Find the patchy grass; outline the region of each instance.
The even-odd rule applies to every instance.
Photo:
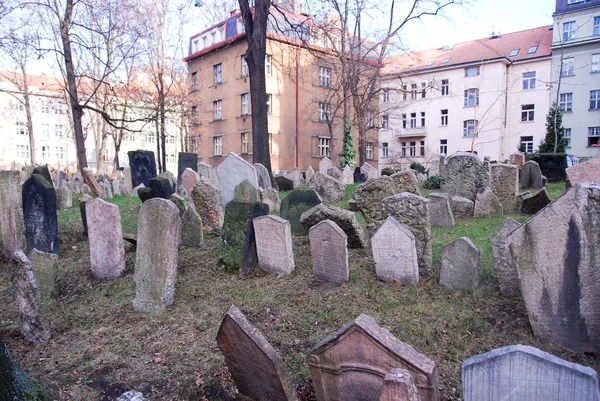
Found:
[[[552,200],[556,199],[557,198],[565,192],[566,188],[566,183],[564,182],[560,182],[556,183],[547,183],[546,185],[546,189],[549,196]]]

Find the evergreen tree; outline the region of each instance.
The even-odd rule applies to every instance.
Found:
[[[342,167],[346,166],[346,165],[353,169],[356,162],[356,151],[354,147],[353,140],[351,133],[351,123],[348,119],[344,119],[344,135],[342,151],[338,156],[341,158],[340,162]]]
[[[540,143],[538,149],[538,153],[564,153],[566,142],[564,136],[564,129],[562,125],[562,111],[554,104],[551,108],[547,116],[546,123],[546,136]],[[554,148],[556,143],[556,149]]]

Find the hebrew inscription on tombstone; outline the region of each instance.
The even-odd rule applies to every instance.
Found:
[[[283,219],[277,216],[269,215],[258,217],[253,220],[256,242],[256,246],[259,266],[271,274],[277,275],[284,273],[291,273],[295,267],[293,254],[291,229],[289,221]]]
[[[325,220],[310,228],[309,233],[310,248],[314,274],[317,280],[325,282],[340,283],[348,281],[349,275],[347,241],[347,237],[343,230],[334,222],[330,220]]]

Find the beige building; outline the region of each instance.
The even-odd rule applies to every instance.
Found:
[[[482,158],[488,155],[492,160],[503,161],[519,150],[532,154],[545,134],[545,121],[550,105],[551,50],[552,31],[550,26],[500,35],[435,49],[427,50],[389,58],[385,65],[381,84],[379,146],[380,159],[379,168],[406,166],[415,161],[427,165],[437,162],[439,154],[451,154],[457,151],[474,151]]]

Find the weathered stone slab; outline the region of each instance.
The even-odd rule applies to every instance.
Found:
[[[486,187],[488,188],[479,188],[476,198],[474,208],[474,218],[483,218],[498,217],[502,216],[504,210],[503,206],[498,199],[491,189],[492,188]]]
[[[185,213],[188,208],[188,206],[186,203],[185,199],[181,196],[175,193],[168,199],[178,208],[180,217],[183,218],[184,213]]]
[[[367,162],[366,162],[361,165],[360,169],[361,173],[365,175],[368,181],[370,179],[374,179],[378,178],[378,170]]]
[[[178,247],[181,223],[177,207],[170,200],[155,198],[145,202],[139,210],[137,246],[134,279],[136,286],[136,296],[132,306],[136,312],[156,313],[161,311],[173,303],[174,297],[178,258]]]
[[[441,158],[439,165],[442,192],[446,192],[451,196],[460,196],[475,202],[477,189],[481,187],[485,188],[489,186],[490,172],[489,160],[486,160],[482,163],[476,154],[464,152],[457,152],[452,155],[445,158]]]
[[[308,210],[322,202],[321,198],[315,191],[309,190],[294,190],[282,199],[280,207],[280,216],[284,219],[290,221],[292,233],[299,236],[306,235],[309,233],[300,221],[301,215]]]
[[[203,245],[203,230],[201,217],[193,207],[187,207],[185,211],[181,217],[182,221],[181,236],[181,245],[187,247],[200,249]]]
[[[540,167],[538,163],[534,161],[528,161],[522,166],[520,173],[520,182],[521,188],[526,189],[540,189],[543,187],[542,178],[542,173]]]
[[[84,183],[81,187],[81,193],[83,194],[92,195],[93,193],[89,185],[88,185]]]
[[[13,286],[15,290],[17,307],[19,312],[24,337],[32,343],[37,344],[45,343],[50,339],[50,334],[47,323],[44,318],[42,312],[40,291],[35,279],[31,264],[29,260],[21,250],[17,250],[12,257],[12,274],[11,278]]]
[[[376,266],[376,274],[378,278],[384,281],[390,281],[394,280],[406,284],[416,284],[419,280],[419,274],[417,253],[414,236],[408,228],[399,223],[395,218],[390,216],[374,235],[371,239],[371,245]]]
[[[71,208],[72,206],[72,193],[70,189],[65,186],[61,187],[60,187],[56,190],[57,194],[57,207],[62,210],[63,209]]]
[[[101,199],[97,198],[86,202],[85,206],[88,234],[90,253],[90,266],[92,274],[97,278],[115,278],[121,276],[125,269],[125,258],[123,238],[123,234],[119,209],[117,205],[108,203]]]
[[[290,191],[294,189],[294,183],[292,179],[284,175],[277,175],[273,178],[277,184],[278,189],[279,187],[279,191]]]
[[[327,170],[327,174],[326,175],[335,179],[341,182],[342,182],[343,176],[342,171],[336,167],[331,167]]]
[[[204,178],[210,181],[214,186],[218,188],[219,186],[216,170],[210,165],[206,163],[202,162],[199,162],[197,168],[198,166],[198,173],[202,179],[203,178]]]
[[[417,387],[416,387],[414,378],[407,370],[394,368],[385,377],[381,395],[378,401],[421,401],[421,398]]]
[[[354,172],[354,183],[356,183],[361,184],[366,182],[367,181],[367,177],[363,172],[362,174],[361,170],[359,166],[356,166]]]
[[[271,213],[280,213],[279,198],[279,192],[272,188],[268,188],[260,191],[261,193],[261,197],[260,201],[268,205]]]
[[[301,172],[299,168],[292,168],[287,174],[288,177],[293,181],[293,185],[294,185],[293,189],[298,189],[301,181]]]
[[[494,260],[494,265],[499,284],[501,294],[508,297],[516,297],[521,294],[519,281],[514,259],[510,253],[507,240],[507,235],[520,226],[520,223],[510,218],[506,218],[490,237]]]
[[[4,255],[10,258],[17,250],[22,248],[24,244],[24,228],[21,187],[20,180],[20,176],[18,171],[0,171],[0,225],[3,248]]]
[[[347,164],[342,170],[342,178],[341,180],[344,185],[349,185],[354,183],[353,171]]]
[[[431,221],[431,225],[439,227],[451,227],[455,225],[454,217],[451,209],[449,196],[445,193],[431,193],[426,197],[430,201],[429,206]]]
[[[234,199],[234,191],[236,186],[245,180],[248,180],[254,187],[258,187],[258,181],[255,168],[242,158],[235,153],[231,152],[219,165],[216,169],[218,179],[221,204],[225,207],[230,201]]]
[[[132,187],[136,187],[143,183],[146,188],[150,187],[150,179],[157,176],[157,171],[155,157],[153,151],[137,150],[135,151],[129,151],[128,154],[131,177]]]
[[[510,162],[516,165],[518,169],[521,169],[523,165],[525,162],[525,155],[523,154],[518,153],[516,154],[511,154],[509,157]]]
[[[368,244],[366,235],[356,216],[353,212],[336,206],[328,205],[321,203],[303,213],[300,218],[301,223],[308,231],[313,226],[325,220],[330,220],[334,222],[344,231],[348,238],[348,246],[351,248],[366,248]]]
[[[112,187],[110,183],[107,179],[103,179],[101,182],[102,194],[102,199],[108,200],[113,199]]]
[[[392,174],[390,177],[395,181],[398,193],[403,192],[408,192],[417,195],[421,196],[418,179],[413,170],[405,170]]]
[[[88,185],[86,189],[89,189],[90,193],[96,196],[101,196],[103,192],[102,188],[96,179],[91,169],[86,167],[82,169],[82,173],[85,184],[83,185]],[[83,191],[83,186],[82,187],[82,193]],[[50,184],[52,182],[49,180]]]
[[[571,401],[596,401],[600,400],[598,392],[598,377],[594,369],[566,361],[531,346],[519,345],[511,345],[472,357],[462,363],[461,370],[463,389],[463,396],[465,401],[502,401],[509,400],[546,401],[550,400]]]
[[[42,176],[38,174],[34,174],[23,184],[22,191],[22,199],[26,244],[26,252],[28,253],[34,248],[44,252],[58,254],[59,252],[58,227],[56,209],[56,193],[51,183]]]
[[[315,173],[312,167],[310,165],[305,172],[305,181],[308,183],[314,174]]]
[[[183,178],[182,176],[185,170],[188,168],[194,171],[198,170],[197,169],[198,161],[198,157],[197,153],[179,152],[178,155],[177,181],[177,184],[183,184]]]
[[[38,166],[34,168],[32,174],[39,174],[43,176],[47,181],[52,182],[52,178],[49,170],[47,165],[43,165],[45,166]],[[14,170],[16,169],[11,169]]]
[[[566,173],[570,183],[573,185],[580,183],[591,183],[600,184],[600,156],[597,156],[583,163],[571,166],[566,169]]]
[[[217,344],[223,355],[229,371],[240,393],[258,401],[297,401],[297,396],[286,375],[284,365],[276,350],[272,347],[262,333],[251,324],[237,307],[232,306],[224,316],[216,338]]]
[[[268,170],[263,164],[259,163],[254,163],[254,167],[256,172],[258,183],[258,188],[266,189],[268,188],[272,188],[270,177]]]
[[[192,194],[191,193],[193,189],[197,184],[200,181],[200,177],[198,173],[194,170],[190,168],[186,168],[182,174],[181,177],[182,182],[185,187],[188,194]]]
[[[322,174],[326,175],[329,168],[333,167],[333,165],[330,159],[326,157],[322,157],[320,161],[319,162],[319,172]]]
[[[329,220],[325,220],[314,226],[309,231],[309,239],[313,269],[315,277],[318,281],[335,283],[337,284],[348,281],[349,275],[347,241],[347,236],[339,226],[334,222]]]
[[[118,185],[120,195],[123,196],[131,196],[131,192],[128,188],[126,184],[121,180]]]
[[[340,181],[326,175],[316,172],[308,183],[308,188],[313,190],[320,195],[324,202],[338,202],[344,199],[345,191],[345,185]]]
[[[340,330],[318,343],[309,353],[307,361],[311,369],[317,399],[329,401],[379,401],[384,387],[384,378],[393,367],[404,369],[414,378],[422,401],[439,401],[436,363],[409,345],[400,341],[388,331],[378,325],[372,317],[362,313],[358,318],[346,325]]]
[[[41,297],[49,297],[56,294],[56,280],[58,272],[58,255],[41,252],[34,248],[29,254],[29,258],[34,276],[40,291]]]
[[[133,190],[132,179],[131,171],[130,167],[124,167],[123,171],[123,175],[124,179],[123,181],[129,193]]]
[[[295,267],[292,243],[291,227],[289,221],[283,219],[277,216],[269,215],[255,218],[253,222],[255,232],[256,246],[259,266],[269,273],[275,275],[292,273]]]
[[[472,218],[474,213],[474,202],[466,198],[459,196],[452,196],[450,201],[451,205],[451,209],[454,217],[460,219],[465,219]]]
[[[259,189],[252,184],[247,180],[245,180],[239,184],[235,187],[234,194],[234,200],[252,202],[260,202],[260,193]]]
[[[169,199],[175,192],[175,179],[171,180],[169,176],[163,176],[160,175],[149,180],[150,186],[150,198],[158,198]]]
[[[358,186],[352,196],[354,203],[354,207],[363,212],[367,225],[370,230],[376,230],[380,224],[384,221],[387,216],[383,214],[383,208],[382,203],[383,199],[398,193],[398,189],[395,180],[388,176],[384,176],[373,180],[370,180]]]
[[[203,226],[206,229],[211,230],[216,229],[220,230],[223,226],[224,216],[224,210],[222,206],[218,189],[209,181],[203,178],[202,178],[194,188],[190,194],[190,197],[196,210],[201,217]]]
[[[528,194],[522,197],[520,201],[521,206],[520,209],[521,213],[526,214],[535,214],[552,202],[549,197],[545,187],[543,188],[539,190],[532,194]]]
[[[468,237],[461,237],[445,245],[442,249],[442,267],[440,277],[440,285],[455,289],[473,291],[479,286],[480,266],[480,251],[472,242]]]
[[[519,192],[519,183],[518,178],[519,172],[517,166],[509,164],[498,164],[491,164],[490,187],[491,189],[498,199],[500,203],[509,207],[515,202],[515,199]]]

